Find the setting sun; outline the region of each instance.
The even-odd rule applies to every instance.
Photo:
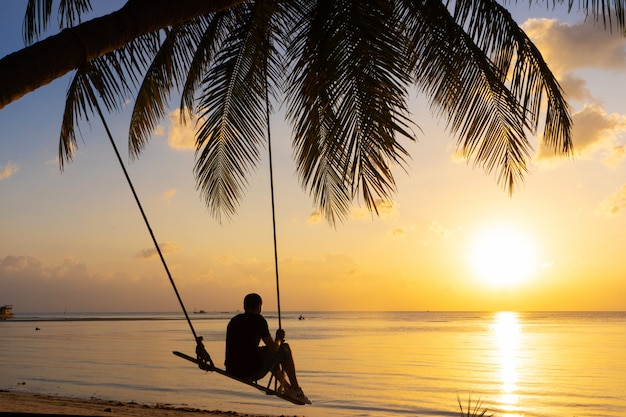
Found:
[[[536,269],[536,256],[535,249],[530,238],[519,231],[509,227],[498,227],[485,230],[476,237],[472,243],[471,256],[472,265],[478,277],[490,285],[505,286],[513,285],[523,281],[530,277]]]

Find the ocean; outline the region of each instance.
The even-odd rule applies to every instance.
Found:
[[[187,321],[181,313],[16,314],[15,318],[0,322],[0,389],[85,398],[192,407],[203,409],[274,415],[325,416],[460,416],[459,401],[465,411],[488,408],[490,414],[505,417],[621,417],[626,415],[626,312],[289,312],[282,314],[281,321],[294,355],[300,384],[313,402],[312,406],[297,406],[215,373],[208,373],[171,353],[175,350],[194,355],[195,343]],[[225,326],[234,312],[209,312],[204,314],[189,314],[196,333],[204,337],[207,349],[218,366],[223,365]],[[276,313],[265,313],[272,331],[278,327]]]

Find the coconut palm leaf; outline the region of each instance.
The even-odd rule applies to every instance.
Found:
[[[498,182],[510,192],[523,180],[532,149],[527,137],[536,134],[543,119],[543,142],[561,154],[571,153],[571,119],[562,91],[537,50],[504,7],[494,0],[425,1],[391,0],[317,2],[312,0],[263,0],[240,2],[233,6],[152,33],[80,69],[69,88],[60,141],[61,165],[73,157],[78,119],[89,120],[96,98],[103,101],[107,110],[118,110],[139,84],[129,135],[130,154],[137,156],[166,112],[172,90],[181,90],[181,115],[200,115],[195,169],[197,185],[215,217],[233,215],[252,171],[256,168],[267,122],[268,105],[286,97],[288,118],[293,126],[297,175],[331,225],[348,217],[351,203],[358,199],[375,212],[377,201],[390,198],[395,191],[393,167],[405,168],[409,156],[401,141],[414,139],[406,102],[408,88],[415,86],[429,99],[433,112],[447,120],[449,130],[458,138],[458,147],[466,158],[490,172],[495,171]],[[586,0],[577,6],[598,24],[624,32],[624,0]],[[29,0],[24,25],[25,39],[36,39],[48,25],[54,4],[53,0]],[[59,0],[60,27],[70,27],[80,22],[81,16],[91,8],[90,0]],[[551,0],[545,5],[574,7],[573,0]]]
[[[309,187],[327,219],[332,223],[347,216],[350,202],[359,194],[369,208],[376,210],[376,201],[381,198],[388,198],[396,186],[390,169],[392,165],[404,165],[407,154],[395,135],[413,138],[406,113],[406,85],[409,81],[400,51],[405,42],[396,29],[396,21],[391,2],[377,2],[339,1],[321,3],[305,2],[299,9],[299,21],[294,26],[295,35],[288,52],[293,68],[293,74],[289,81],[289,116],[295,126],[294,141],[299,175],[305,186]]]
[[[226,39],[228,31],[229,12],[219,12],[203,19],[206,24],[200,39],[196,43],[197,46],[187,70],[187,74],[185,82],[181,92],[180,104],[181,116],[182,120],[185,121],[185,116],[195,114],[196,100],[196,95],[202,84],[202,81],[218,48]]]
[[[136,96],[129,129],[129,150],[131,157],[137,157],[162,119],[166,114],[168,103],[172,89],[181,88],[190,64],[190,59],[197,47],[199,36],[204,30],[204,17],[199,17],[187,23],[175,25],[166,31],[166,35],[148,68]]]
[[[126,87],[123,83],[119,83],[110,66],[106,62],[107,56],[92,61],[84,66],[75,73],[67,93],[59,143],[59,164],[63,171],[65,162],[71,162],[77,145],[75,129],[78,125],[78,121],[82,119],[88,122],[95,106],[98,96],[94,92],[95,87],[107,109],[119,108],[117,98]]]
[[[543,138],[547,145],[566,153],[571,152],[571,143],[566,136],[571,126],[568,106],[558,83],[537,49],[519,26],[515,22],[509,12],[498,3],[492,0],[470,0],[456,3],[454,15],[457,22],[476,43],[479,48],[487,53],[491,60],[501,72],[503,77],[502,82],[508,83],[512,93],[522,105],[523,112],[529,118],[531,134],[536,134],[541,114],[541,109],[544,92],[547,96],[546,113],[548,117],[545,123]]]
[[[567,3],[568,11],[574,10],[574,4],[578,5],[578,10],[582,9],[587,17],[592,19],[597,24],[602,22],[603,27],[613,31],[613,25],[616,24],[616,29],[624,35],[626,35],[626,18],[625,20],[626,2],[623,0],[585,0],[581,1],[569,0],[552,0],[553,6]]]
[[[507,69],[498,67],[484,50],[480,48],[439,1],[427,1],[421,4],[410,2],[405,3],[413,18],[407,23],[408,33],[414,54],[411,66],[418,87],[427,94],[435,112],[447,118],[450,130],[459,136],[459,147],[465,158],[472,158],[488,172],[498,167],[498,182],[511,193],[515,184],[520,182],[527,170],[526,162],[530,157],[531,146],[526,137],[526,131],[532,120],[524,106],[505,84]],[[504,67],[511,60],[502,58],[501,52],[495,62]],[[492,37],[484,40],[485,46],[496,41]]]
[[[138,38],[133,42],[118,50],[91,61],[76,71],[68,89],[60,134],[59,155],[59,162],[62,170],[66,161],[70,162],[73,158],[73,154],[77,146],[76,135],[76,129],[80,119],[89,122],[90,115],[94,112],[96,100],[101,99],[107,111],[118,111],[122,109],[126,99],[132,92],[139,78],[137,74],[146,66],[150,56],[156,49],[156,34],[150,34]]]
[[[277,73],[270,68],[276,65],[276,54],[268,36],[268,29],[272,24],[271,19],[275,2],[262,2],[246,3],[232,9],[233,30],[228,37],[203,81],[205,88],[199,103],[199,114],[202,121],[197,134],[197,160],[194,168],[198,186],[206,200],[211,213],[221,222],[222,215],[229,217],[235,212],[249,173],[259,163],[259,148],[262,142],[266,125],[266,101],[268,88],[277,82],[271,78]]]
[[[46,30],[49,23],[53,8],[53,0],[29,0],[27,4],[23,26],[23,37],[26,44],[31,44],[38,39],[42,32]],[[59,28],[72,27],[80,22],[81,15],[92,9],[90,0],[62,0],[59,4]]]

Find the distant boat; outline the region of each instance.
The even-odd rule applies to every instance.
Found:
[[[194,311],[195,314],[206,314],[206,311],[204,310],[200,310],[198,311]]]
[[[5,306],[0,306],[0,320],[5,320],[13,317],[14,315],[12,311],[13,306],[11,305],[3,305]]]

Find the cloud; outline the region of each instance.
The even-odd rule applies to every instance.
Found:
[[[50,312],[67,310],[88,312],[103,311],[154,311],[155,304],[164,311],[177,309],[177,305],[166,280],[159,276],[149,277],[132,277],[126,274],[112,274],[108,275],[91,273],[85,263],[69,256],[54,264],[46,264],[31,256],[7,256],[0,259],[0,275],[1,301],[14,305],[14,312]]]
[[[27,273],[33,270],[41,269],[41,263],[33,257],[17,256],[6,256],[4,259],[0,260],[0,276],[4,276],[6,274],[11,274],[15,273],[19,271],[24,271]]]
[[[590,158],[599,153],[605,164],[613,166],[620,162],[624,156],[624,146],[617,142],[620,136],[626,133],[626,115],[614,114],[607,114],[605,110],[596,104],[586,104],[583,109],[573,114],[573,122],[572,139],[576,157]],[[540,143],[536,158],[543,161],[561,157],[556,155],[552,149],[548,149]]]
[[[378,211],[380,215],[384,217],[391,216],[395,211],[395,209],[394,202],[390,200],[376,199],[375,202]]]
[[[624,160],[624,147],[616,141],[626,130],[626,116],[618,114],[608,114],[592,95],[583,78],[574,74],[576,70],[588,68],[604,71],[613,71],[622,72],[626,71],[626,38],[595,27],[592,23],[571,24],[559,22],[554,19],[530,19],[521,26],[539,49],[543,56],[562,86],[568,100],[575,100],[585,103],[582,109],[572,115],[573,126],[572,133],[574,152],[577,157],[590,158],[599,157],[605,165],[614,166]],[[553,151],[540,144],[537,150],[536,159],[542,162],[557,162],[565,159],[555,156]]]
[[[164,127],[162,125],[158,125],[154,130],[153,134],[157,136],[164,136],[166,132]]]
[[[177,190],[175,189],[171,189],[162,193],[161,198],[163,201],[168,202],[177,194]]]
[[[0,181],[4,180],[9,178],[16,173],[19,169],[18,165],[10,162],[1,170],[0,171]]]
[[[321,211],[317,210],[312,213],[309,216],[307,220],[307,223],[312,224],[317,224],[322,222],[323,221],[323,217]]]
[[[172,253],[176,252],[180,249],[180,245],[176,242],[164,242],[159,244],[159,248],[163,254],[168,253]],[[156,248],[148,248],[142,250],[136,254],[135,258],[144,259],[148,259],[153,258],[158,256],[158,252],[157,252]]]
[[[44,267],[42,263],[37,259],[31,256],[7,256],[0,260],[0,281],[5,280],[9,281],[7,277],[21,281],[36,277],[41,281],[52,281],[69,278],[74,279],[83,279],[86,275],[86,265],[69,256],[63,259],[60,264]]]
[[[401,227],[397,227],[397,228],[392,229],[391,234],[394,237],[401,237],[405,236],[406,232],[405,228]]]
[[[589,23],[572,25],[559,22],[555,19],[529,19],[521,26],[539,49],[553,72],[559,77],[564,73],[583,68],[597,68],[622,71],[626,69],[626,39],[620,36],[598,28]]]
[[[621,186],[621,188],[611,195],[609,196],[600,204],[599,209],[602,214],[609,216],[614,215],[626,207],[626,184]]]
[[[583,79],[571,73],[566,73],[561,75],[559,82],[562,88],[566,93],[568,99],[573,100],[577,100],[582,102],[587,101],[592,101],[594,100],[589,89],[586,86],[586,81]]]
[[[437,221],[433,220],[428,225],[428,229],[429,233],[427,237],[422,240],[421,244],[425,246],[430,246],[435,242],[449,239],[458,229],[453,229],[447,228],[442,225]]]
[[[443,227],[441,224],[436,221],[431,221],[428,226],[429,231],[436,236],[443,239],[447,239],[453,234],[454,230]]]
[[[195,130],[197,121],[197,117],[193,116],[184,123],[182,123],[179,110],[175,110],[169,114],[171,125],[167,138],[169,146],[175,149],[182,150],[195,150]]]
[[[377,198],[374,202],[379,217],[383,218],[387,218],[392,216],[396,212],[396,208],[393,201]],[[364,207],[359,207],[352,210],[350,217],[354,219],[366,220],[372,218],[376,215],[376,211],[371,211]]]

